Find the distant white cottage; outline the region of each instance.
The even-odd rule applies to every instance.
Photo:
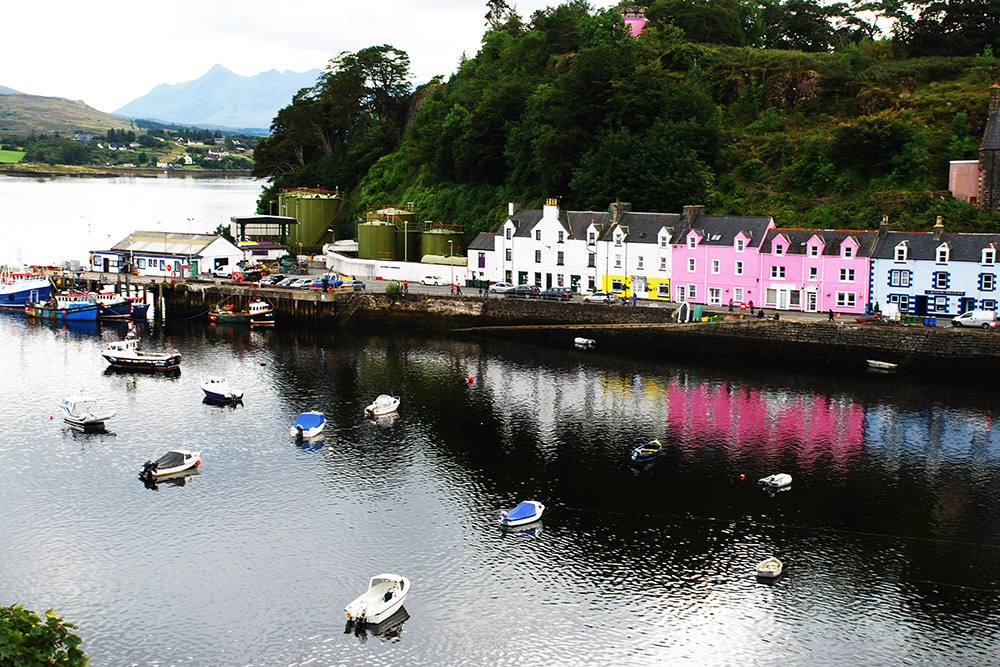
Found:
[[[200,274],[213,273],[228,275],[244,257],[245,252],[221,235],[150,231],[136,231],[108,250],[95,250],[90,253],[90,270],[105,273],[132,273],[143,276],[173,278],[196,276]]]

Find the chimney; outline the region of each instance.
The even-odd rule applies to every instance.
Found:
[[[520,204],[517,202],[509,202],[508,207],[508,216],[513,217],[520,209]]]
[[[705,207],[701,205],[685,205],[683,208],[683,217],[687,228],[693,228],[696,218],[705,213]]]
[[[942,235],[944,231],[943,220],[943,216],[937,216],[936,223],[933,228],[933,236],[935,240],[940,240]]]
[[[610,205],[610,210],[611,218],[610,222],[612,226],[619,224],[623,218],[624,214],[631,211],[631,203],[616,201]]]
[[[989,108],[989,116],[993,116],[1000,107],[1000,83],[995,83],[990,87]]]
[[[877,238],[882,239],[886,238],[888,233],[888,215],[884,215],[882,221],[879,226],[877,234]]]

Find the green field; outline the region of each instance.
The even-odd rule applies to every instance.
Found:
[[[0,163],[17,164],[24,158],[25,153],[21,151],[0,150]]]

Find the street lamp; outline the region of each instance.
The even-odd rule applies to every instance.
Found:
[[[408,220],[404,219],[403,224],[404,222],[404,263],[408,261],[408,239],[407,230]]]
[[[454,285],[454,275],[453,252],[453,240],[449,240],[449,247],[450,251],[449,256],[449,263],[451,274],[451,284]]]

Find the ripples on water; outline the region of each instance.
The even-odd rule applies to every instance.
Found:
[[[927,386],[906,376],[817,377],[727,368],[685,368],[624,359],[605,353],[395,336],[362,338],[242,330],[183,323],[146,331],[146,347],[174,346],[185,354],[178,377],[107,373],[97,347],[124,334],[114,326],[88,331],[28,323],[17,313],[1,313],[0,364],[10,391],[0,410],[0,603],[56,610],[76,625],[95,664],[649,665],[672,664],[983,664],[997,655],[997,563],[998,445],[988,401],[975,391]],[[342,608],[381,570],[410,576],[409,619],[391,636],[345,634]],[[78,434],[60,422],[58,401],[84,387],[118,412],[106,434]],[[200,474],[149,491],[135,478],[142,463],[176,446],[202,451]],[[499,511],[531,497],[548,505],[543,524],[532,534],[501,533],[494,522]],[[220,407],[202,403],[199,377],[222,373],[247,396],[242,406]],[[297,413],[322,409],[328,418],[324,441],[295,445],[287,432]],[[362,408],[381,392],[401,396],[400,414],[373,422],[362,418]],[[628,449],[655,436],[666,446],[659,460],[642,470],[627,464]],[[771,584],[754,581],[753,566],[772,553],[785,561],[787,573]],[[794,475],[792,490],[772,496],[758,490],[755,479],[780,470]]]

